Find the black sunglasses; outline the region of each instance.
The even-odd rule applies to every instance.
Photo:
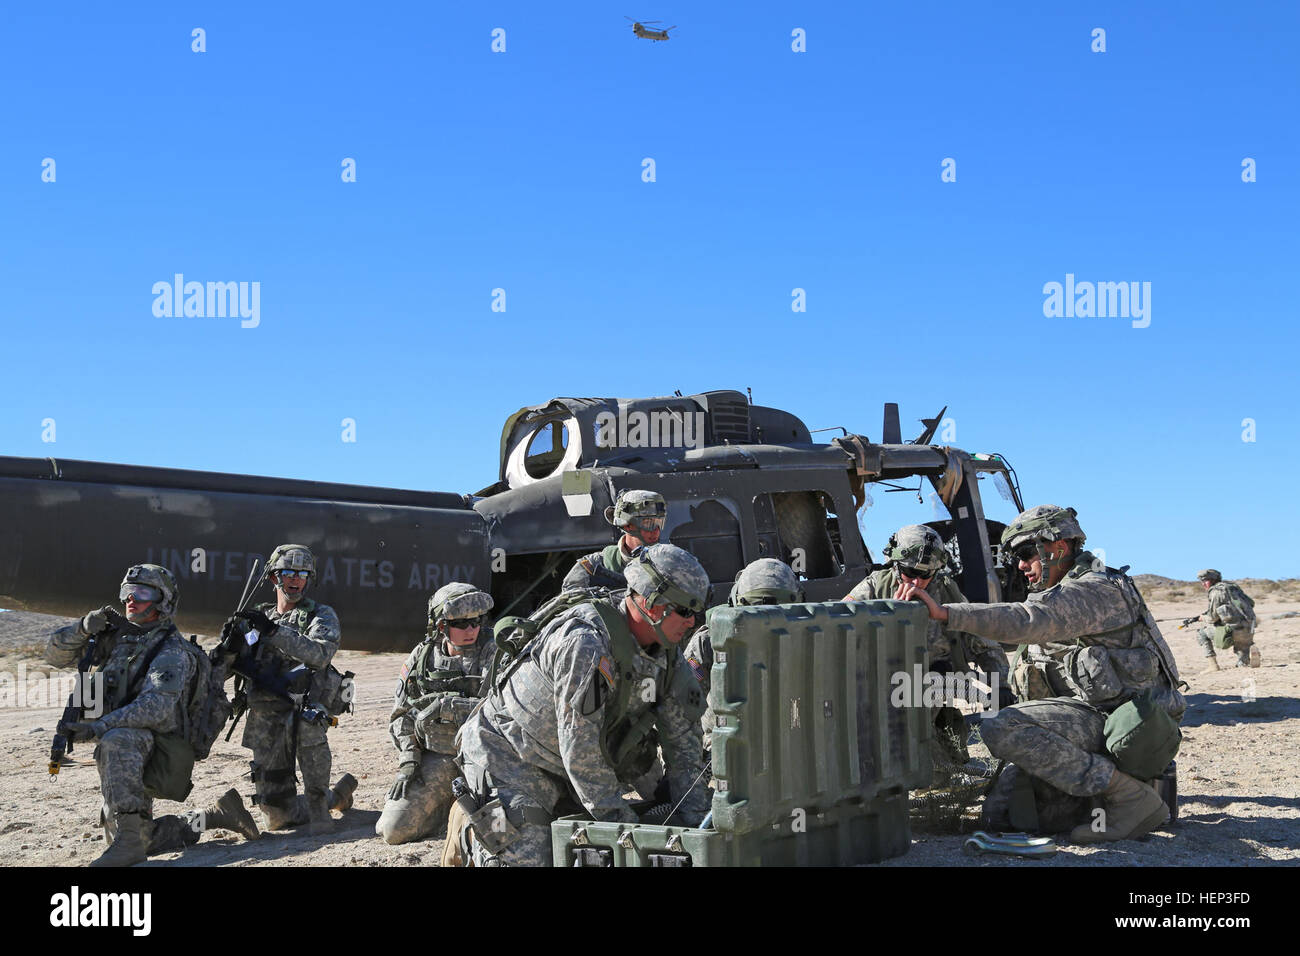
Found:
[[[926,570],[915,568],[899,566],[898,570],[901,575],[911,578],[922,579],[928,579],[934,577],[934,572]]]
[[[449,628],[463,629],[470,629],[481,626],[483,618],[480,616],[471,618],[451,620],[447,620],[447,624]]]

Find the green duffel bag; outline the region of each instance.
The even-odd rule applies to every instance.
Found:
[[[1147,690],[1119,707],[1108,716],[1104,728],[1106,747],[1122,772],[1144,781],[1159,777],[1178,751],[1182,738],[1181,731],[1176,721],[1154,699],[1154,691]]]
[[[155,733],[153,753],[143,772],[144,794],[150,798],[183,801],[189,794],[193,786],[191,778],[195,760],[194,750],[185,737],[177,735],[165,735]]]

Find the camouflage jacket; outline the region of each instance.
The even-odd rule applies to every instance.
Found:
[[[283,676],[302,664],[313,671],[322,671],[329,666],[341,643],[341,629],[338,617],[331,607],[305,597],[286,612],[279,612],[275,603],[264,603],[257,607],[279,626],[271,635],[260,640],[254,654],[261,660],[272,659]],[[289,704],[270,691],[251,686],[247,689],[249,705],[254,708],[287,709]]]
[[[164,734],[179,733],[184,727],[185,693],[194,680],[195,663],[183,646],[183,638],[168,618],[142,634],[122,634],[108,639],[97,656],[103,662],[93,669],[95,673],[103,675],[103,703],[98,714],[88,708],[84,716],[86,720],[100,719],[108,729],[124,728],[145,729]],[[75,667],[83,654],[88,637],[80,621],[56,630],[50,637],[45,654],[47,662],[57,667]],[[161,644],[145,674],[143,665],[152,651]]]
[[[945,627],[939,622],[930,620],[927,632],[927,647],[931,663],[938,661],[949,661],[959,669],[977,668],[987,674],[998,673],[1004,683],[1008,677],[1009,666],[1006,654],[996,642],[950,627]],[[900,580],[896,567],[891,564],[870,574],[849,593],[848,600],[860,601],[877,600],[893,600]],[[949,572],[940,569],[925,590],[940,604],[963,604],[967,601]]]
[[[1236,630],[1251,630],[1256,622],[1252,601],[1236,584],[1220,581],[1212,586],[1207,592],[1209,601],[1207,609],[1202,616],[1210,623],[1216,625],[1225,625]]]
[[[674,802],[689,792],[680,812],[693,826],[707,811],[712,794],[704,780],[692,788],[703,772],[701,720],[703,700],[700,688],[683,662],[676,662],[669,687],[666,654],[680,654],[679,648],[637,648],[631,674],[619,673],[607,630],[595,607],[588,602],[569,609],[545,627],[531,643],[524,662],[510,677],[500,695],[489,697],[479,716],[505,738],[522,761],[567,781],[579,802],[598,820],[636,822],[637,818],[622,796],[633,784],[619,780],[604,753],[602,737],[610,705],[618,696],[623,681],[634,681],[627,714],[636,717],[651,711]],[[613,595],[614,606],[622,608],[623,592]]]
[[[446,653],[444,638],[428,637],[409,654],[400,672],[390,723],[390,734],[404,762],[418,762],[422,750],[451,756],[455,754],[454,736],[483,691],[479,682],[490,666],[497,648],[489,630],[485,628],[474,645],[461,649],[461,654]]]
[[[631,556],[623,550],[621,536],[619,541],[599,551],[594,552],[579,559],[563,580],[562,590],[601,587],[613,590],[627,588],[624,570]]]
[[[1157,701],[1175,718],[1180,718],[1187,704],[1178,689],[1179,678],[1176,663],[1135,585],[1125,573],[1101,566],[1089,552],[1082,552],[1062,582],[1044,591],[1031,593],[1024,603],[973,604],[961,603],[947,605],[950,627],[1006,643],[1033,646],[1017,654],[1012,683],[1021,700],[1060,696],[1077,698],[1107,713],[1145,689],[1154,689]]]

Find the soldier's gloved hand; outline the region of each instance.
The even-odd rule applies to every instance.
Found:
[[[102,721],[85,722],[85,721],[69,723],[65,729],[68,736],[73,742],[80,742],[92,740],[98,737],[102,737],[106,731]]]
[[[401,764],[398,775],[388,794],[388,798],[392,800],[401,800],[406,798],[408,787],[413,783],[423,783],[423,777],[418,763],[409,762]]]
[[[111,623],[107,612],[113,609],[106,607],[88,613],[81,621],[82,628],[88,635],[96,635],[108,628]]]
[[[235,613],[234,617],[247,621],[252,627],[258,631],[261,637],[268,637],[278,629],[278,625],[271,621],[267,615],[259,610],[248,610]]]

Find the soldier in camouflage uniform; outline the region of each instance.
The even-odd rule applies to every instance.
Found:
[[[1211,626],[1198,629],[1197,640],[1204,650],[1209,663],[1203,674],[1220,670],[1215,651],[1216,642],[1222,649],[1234,648],[1239,666],[1260,667],[1261,657],[1253,639],[1256,621],[1253,602],[1237,584],[1222,581],[1221,573],[1213,568],[1199,571],[1197,577],[1208,594],[1209,603],[1206,611],[1191,620],[1208,619]]]
[[[601,587],[617,590],[626,587],[624,570],[634,551],[638,548],[658,543],[666,518],[666,502],[660,494],[645,490],[625,490],[618,494],[615,504],[605,510],[605,519],[624,532],[619,541],[579,559],[564,579],[562,589]]]
[[[1015,555],[1032,591],[1024,603],[938,605],[923,589],[907,588],[903,597],[923,600],[933,618],[956,629],[1024,647],[1018,655],[1011,681],[1021,702],[984,721],[982,737],[994,756],[1014,763],[1028,778],[1039,801],[1070,804],[1063,796],[1074,797],[1071,815],[1085,809],[1086,798],[1101,797],[1105,807],[1105,825],[1099,832],[1084,823],[1070,832],[1074,842],[1106,842],[1141,837],[1168,820],[1168,809],[1153,787],[1120,771],[1105,748],[1104,727],[1107,715],[1142,691],[1152,690],[1155,703],[1177,721],[1186,709],[1176,664],[1138,590],[1125,572],[1106,568],[1083,548],[1085,536],[1072,509],[1043,504],[1022,513],[1003,531],[1002,549]],[[997,815],[1011,809],[1017,775],[1004,773],[986,805],[986,825],[1005,829]],[[1040,829],[1054,829],[1064,823],[1058,816],[1049,824],[1040,816]]]
[[[939,533],[926,525],[910,525],[898,529],[889,539],[883,554],[889,560],[885,567],[870,574],[845,597],[844,601],[899,600],[906,587],[915,587],[925,591],[941,604],[967,603],[948,569],[949,555]],[[946,628],[931,620],[927,632],[927,647],[930,671],[937,674],[981,672],[989,677],[989,684],[993,686],[992,675],[997,674],[998,706],[1010,706],[1014,701],[1009,684],[1009,666],[1006,654],[997,643],[975,635]],[[935,708],[932,759],[934,767],[934,787],[945,785],[952,774],[968,762],[967,738],[968,730],[962,712],[951,705]]]
[[[678,645],[707,601],[708,575],[691,554],[671,545],[658,544],[641,551],[626,567],[627,591],[614,593],[608,601],[584,601],[561,613],[537,634],[480,709],[470,716],[458,735],[460,764],[481,808],[472,816],[475,865],[551,865],[550,822],[563,812],[586,811],[594,820],[637,822],[637,816],[622,796],[631,789],[632,765],[655,735],[662,749],[671,796],[682,803],[673,821],[689,827],[700,823],[711,801],[704,770],[700,720],[704,705],[698,685],[681,658]]]
[[[924,525],[910,525],[899,529],[889,539],[883,555],[889,560],[885,567],[872,573],[850,591],[844,601],[900,600],[904,589],[910,586],[924,590],[940,604],[967,603],[947,567],[949,556],[941,537],[934,529]],[[978,669],[989,675],[997,673],[1003,689],[1007,686],[1009,666],[1006,654],[994,641],[939,626],[933,621],[926,635],[931,670],[940,673]]]
[[[146,563],[129,568],[119,589],[131,627],[114,627],[109,618],[110,607],[92,611],[76,622],[52,633],[44,656],[55,668],[76,666],[92,636],[97,639],[95,672],[104,696],[102,715],[64,728],[73,741],[99,740],[94,754],[100,777],[108,849],[90,866],[128,866],[145,860],[148,854],[164,852],[197,842],[202,831],[219,827],[236,831],[250,839],[258,838],[257,826],[232,788],[212,808],[152,820],[152,799],[146,794],[143,776],[154,750],[155,734],[175,734],[184,727],[187,696],[195,678],[195,663],[183,646],[184,640],[171,621],[179,597],[175,579],[166,568]]]
[[[804,595],[794,571],[782,561],[772,558],[763,558],[752,562],[739,572],[728,600],[728,606],[778,605],[803,602]],[[699,683],[706,700],[711,686],[710,673],[714,660],[710,636],[710,625],[706,617],[706,623],[693,634],[684,652],[685,660]],[[707,705],[701,722],[705,750],[711,750],[712,731],[717,723],[711,705]]]
[[[248,689],[248,714],[241,744],[253,751],[252,770],[257,802],[269,831],[310,823],[310,834],[328,833],[334,828],[330,810],[349,810],[357,781],[348,773],[330,788],[331,754],[323,722],[304,720],[300,708],[272,690],[251,684]],[[313,553],[301,544],[278,545],[267,562],[266,573],[276,591],[276,601],[234,615],[246,624],[246,637],[257,662],[280,674],[286,685],[306,694],[306,702],[319,709],[330,663],[341,642],[341,627],[335,610],[304,595],[316,570]],[[297,794],[294,766],[294,753],[303,778],[303,795]]]
[[[480,696],[482,679],[492,662],[496,647],[485,617],[493,606],[492,596],[468,584],[454,582],[439,589],[429,600],[428,637],[410,653],[400,673],[389,730],[399,753],[399,771],[375,830],[388,844],[398,844],[428,837],[445,824],[452,798],[451,783],[460,773],[454,762],[454,737]]]

